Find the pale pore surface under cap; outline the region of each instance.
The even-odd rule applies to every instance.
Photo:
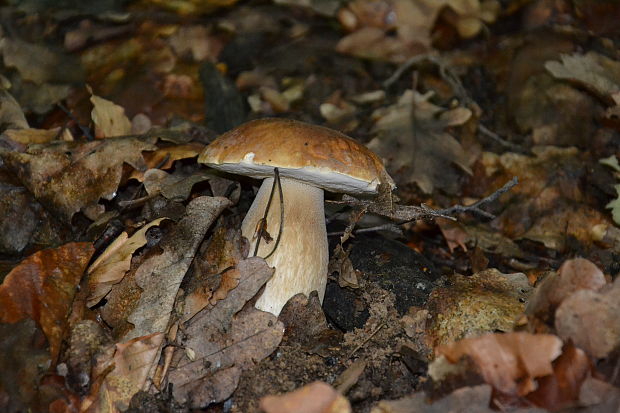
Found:
[[[322,304],[327,281],[328,247],[324,213],[323,190],[291,179],[281,178],[281,182],[284,196],[284,224],[280,241],[276,250],[266,261],[271,266],[275,267],[274,275],[266,284],[264,292],[255,304],[256,308],[278,315],[286,302],[295,294],[304,293],[307,297],[313,290],[317,290]],[[242,224],[242,234],[251,241],[250,255],[254,253],[256,227],[264,214],[274,180],[273,178],[266,178],[263,183]],[[280,202],[278,189],[276,188],[267,219],[267,231],[274,240],[268,243],[262,239],[257,256],[263,257],[270,253],[274,247],[280,226]]]
[[[356,194],[375,194],[379,183],[383,182],[394,188],[394,183],[385,170],[381,160],[371,151],[362,144],[341,133],[328,128],[287,119],[266,118],[248,122],[222,135],[209,145],[199,157],[199,162],[204,163],[211,167],[233,173],[261,178],[273,176],[273,168],[280,168],[280,175],[311,183],[329,191]]]

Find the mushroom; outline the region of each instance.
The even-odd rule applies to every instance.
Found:
[[[262,294],[255,303],[256,308],[278,315],[282,308],[291,297],[299,293],[307,295],[316,290],[322,304],[327,281],[328,245],[324,213],[324,190],[360,195],[376,195],[380,183],[387,184],[392,190],[395,186],[377,155],[358,142],[338,132],[327,128],[291,120],[268,118],[248,122],[222,135],[209,145],[199,157],[199,161],[213,168],[231,173],[264,179],[255,199],[242,223],[242,234],[250,240],[250,251],[255,251],[258,229],[261,224],[272,239],[261,239],[256,256],[267,257],[266,261],[275,268],[274,275],[266,284]],[[282,211],[277,187],[270,205],[266,222],[262,222],[272,191],[275,167],[278,169],[282,193]]]

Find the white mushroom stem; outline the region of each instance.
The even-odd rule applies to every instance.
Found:
[[[324,212],[324,198],[322,189],[287,178],[280,178],[283,194],[284,223],[280,240],[275,252],[265,260],[276,269],[272,278],[267,282],[263,293],[255,304],[255,308],[278,315],[282,308],[291,297],[299,293],[308,295],[314,290],[318,291],[319,299],[323,301],[327,280],[328,246]],[[266,178],[263,183],[242,224],[242,234],[251,241],[250,255],[254,253],[258,225],[263,217],[270,195],[274,180],[273,178]],[[265,257],[273,250],[280,227],[281,221],[279,192],[276,187],[267,218],[267,232],[273,238],[270,243],[264,239],[260,241],[258,256]]]

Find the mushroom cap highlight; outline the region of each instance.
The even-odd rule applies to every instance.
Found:
[[[386,171],[380,158],[362,144],[332,129],[288,119],[267,118],[247,122],[219,137],[208,146],[199,157],[198,161],[211,167],[231,173],[259,178],[273,177],[273,168],[278,168],[281,176],[305,182],[329,191],[365,195],[377,194],[379,183],[386,183],[392,188],[396,186]]]

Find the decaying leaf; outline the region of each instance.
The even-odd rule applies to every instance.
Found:
[[[450,167],[453,163],[466,172],[471,173],[467,154],[458,141],[445,130],[449,126],[463,125],[471,116],[471,111],[463,107],[452,109],[444,109],[430,102],[433,93],[429,92],[423,95],[414,90],[407,90],[400,98],[397,104],[376,112],[373,116],[376,120],[374,131],[378,136],[369,143],[368,147],[386,159],[388,169],[397,181],[407,183],[415,181],[424,192],[431,193],[436,187],[450,191],[456,189],[457,175]]]
[[[575,292],[562,301],[555,314],[555,325],[558,335],[564,340],[570,340],[578,347],[582,349],[589,355],[596,358],[603,358],[608,356],[610,352],[620,346],[620,323],[618,319],[620,312],[620,277],[615,282],[596,291],[592,289],[582,289]]]
[[[144,169],[144,162],[141,152],[156,149],[153,144],[135,138],[122,138],[101,140],[83,143],[61,142],[29,147],[25,153],[11,152],[0,152],[0,157],[21,182],[35,197],[48,210],[68,222],[75,213],[88,206],[96,204],[100,198],[109,198],[113,197],[121,180],[123,164],[127,163],[137,169]]]
[[[523,273],[503,274],[495,269],[488,269],[468,277],[457,275],[450,278],[450,287],[437,288],[431,292],[426,308],[429,312],[426,325],[426,333],[428,344],[432,347],[461,339],[467,337],[473,337],[487,332],[498,331],[508,332],[513,330],[515,321],[525,308],[525,303],[531,291],[527,278]]]
[[[27,318],[34,320],[45,334],[49,343],[51,356],[54,361],[60,350],[60,346],[72,300],[87,264],[94,251],[92,243],[70,243],[54,249],[48,249],[37,252],[24,260],[8,274],[0,287],[0,322],[9,323],[14,323]]]
[[[450,344],[438,347],[436,353],[444,356],[452,363],[458,362],[460,358],[466,355],[472,359],[487,383],[492,385],[496,390],[509,395],[526,395],[536,388],[535,379],[552,374],[553,370],[552,361],[561,355],[562,343],[557,336],[542,334],[535,335],[527,333],[519,332],[517,333],[497,334],[487,334],[480,337],[466,339]]]
[[[281,341],[284,330],[282,323],[278,321],[274,315],[252,308],[235,315],[272,275],[273,271],[262,258],[252,257],[239,262],[236,267],[240,274],[238,286],[230,291],[225,299],[217,302],[214,307],[202,310],[187,323],[179,342],[180,348],[190,348],[195,357],[188,358],[186,352],[180,349],[175,353],[176,367],[170,371],[169,381],[174,384],[174,395],[178,400],[187,402],[195,408],[204,407],[211,403],[221,401],[229,397],[236,387],[242,370],[250,367],[271,353]],[[225,375],[226,380],[217,380],[218,375]],[[209,387],[204,384],[214,384]]]
[[[352,410],[349,401],[343,396],[326,383],[320,382],[314,382],[292,392],[278,396],[266,396],[260,400],[260,407],[267,413],[350,413]]]
[[[145,225],[130,237],[128,236],[127,232],[122,232],[90,266],[87,271],[88,277],[88,287],[90,291],[88,298],[87,305],[92,306],[96,304],[109,293],[113,285],[121,281],[130,267],[132,255],[135,251],[143,246],[147,243],[146,235],[146,231],[150,228],[159,224],[164,218],[153,221]]]

